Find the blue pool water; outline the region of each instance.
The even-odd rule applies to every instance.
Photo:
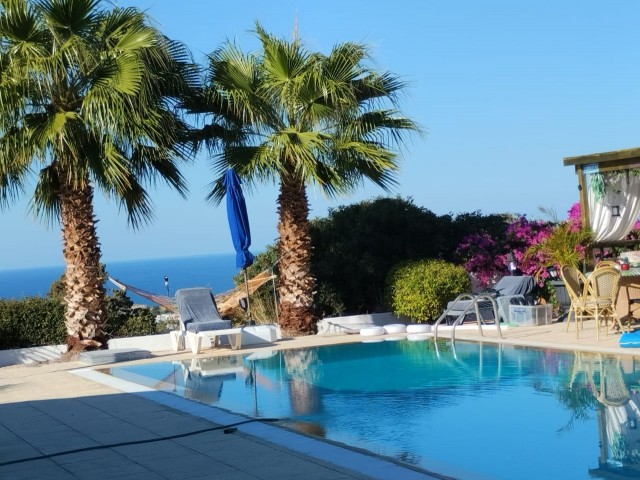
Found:
[[[566,479],[608,478],[607,472],[624,473],[627,478],[640,478],[640,363],[632,357],[617,358],[588,353],[574,354],[551,350],[464,343],[402,342],[363,343],[131,366],[104,370],[115,376],[243,414],[260,417],[277,417],[292,428],[378,453],[439,473],[460,478],[538,479],[543,478]]]

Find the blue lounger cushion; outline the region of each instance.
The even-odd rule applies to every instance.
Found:
[[[627,348],[640,348],[640,331],[634,331],[636,332],[623,333],[620,338],[619,343],[620,347]]]
[[[181,321],[186,331],[197,333],[208,331],[226,329],[231,328],[231,321],[222,319],[217,309],[214,297],[209,288],[187,288],[176,291],[176,301]]]

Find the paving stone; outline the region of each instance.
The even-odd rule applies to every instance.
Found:
[[[103,454],[90,458],[85,457],[79,458],[75,461],[66,460],[63,468],[79,479],[114,478],[118,476],[150,474],[150,471],[137,463],[130,460],[109,449],[99,450]]]
[[[77,478],[50,460],[40,460],[36,461],[28,462],[8,466],[0,467],[0,478],[14,480],[32,480],[36,479],[59,480],[76,480]]]

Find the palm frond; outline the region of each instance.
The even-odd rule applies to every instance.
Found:
[[[118,192],[118,199],[122,208],[126,211],[129,225],[135,230],[140,228],[152,222],[155,216],[152,209],[150,199],[146,191],[133,176],[130,180],[130,187],[125,191]]]
[[[388,72],[380,74],[375,72],[369,72],[369,74],[360,78],[354,79],[353,84],[358,101],[362,104],[376,100],[391,101],[394,105],[397,104],[398,94],[406,88],[406,83],[401,80],[396,76]]]
[[[365,141],[377,142],[387,145],[403,145],[405,134],[420,132],[419,127],[411,120],[405,117],[400,116],[399,112],[392,110],[370,110],[344,123],[344,125],[340,130],[340,136],[352,139],[359,139]]]
[[[234,44],[229,42],[209,55],[209,66],[203,87],[195,90],[184,102],[190,112],[207,119],[200,128],[189,132],[195,151],[205,147],[212,154],[214,178],[207,198],[216,204],[225,196],[221,180],[226,168],[233,167],[250,189],[259,183],[281,180],[287,175],[287,182],[317,185],[330,196],[352,191],[367,179],[387,190],[395,186],[399,160],[397,151],[404,143],[408,135],[420,131],[418,126],[389,105],[397,105],[399,95],[407,85],[390,72],[379,73],[371,68],[368,47],[357,43],[337,44],[328,55],[308,51],[298,40],[288,41],[267,33],[260,24],[256,22],[255,33],[262,46],[258,53],[244,53]]]
[[[27,177],[30,172],[29,167],[31,161],[30,148],[20,148],[21,145],[25,145],[24,140],[25,140],[24,129],[9,132],[0,138],[0,209],[6,208],[22,194],[25,192],[25,186]]]
[[[131,223],[139,226],[145,216],[152,217],[150,198],[140,183],[153,184],[160,178],[184,195],[187,187],[179,170],[180,163],[190,160],[192,153],[183,143],[188,129],[176,112],[178,97],[200,84],[199,75],[185,46],[165,37],[148,24],[146,15],[135,8],[115,8],[105,11],[100,0],[4,0],[0,12],[0,153],[16,147],[12,163],[0,162],[0,202],[4,202],[20,192],[33,160],[41,164],[32,210],[50,218],[61,213],[55,195],[63,185],[66,189],[85,188],[89,178],[108,195],[120,198],[122,207],[128,209]]]
[[[30,209],[35,217],[39,217],[44,219],[46,223],[52,225],[59,219],[60,211],[60,199],[59,195],[60,187],[60,180],[57,171],[57,165],[54,163],[40,170],[37,183],[35,189],[30,205]]]
[[[96,18],[100,13],[100,0],[40,0],[35,3],[42,12],[45,21],[51,30],[65,38],[74,35],[80,35],[90,29]]]

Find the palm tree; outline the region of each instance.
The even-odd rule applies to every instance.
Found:
[[[177,165],[188,157],[175,143],[186,127],[174,111],[174,99],[185,90],[188,77],[190,56],[184,47],[167,39],[149,25],[144,14],[133,8],[103,9],[101,0],[0,0],[0,207],[6,208],[30,186],[34,186],[31,207],[37,216],[61,225],[65,268],[65,294],[67,341],[69,351],[101,347],[106,348],[103,276],[100,263],[101,254],[93,206],[94,187],[100,190],[126,210],[130,224],[135,228],[152,219],[153,213],[149,196],[143,185],[160,178],[184,195],[186,187]]]
[[[386,105],[395,106],[397,95],[405,85],[392,73],[379,73],[370,68],[367,47],[353,43],[339,44],[327,55],[307,51],[298,39],[287,41],[268,34],[256,23],[256,32],[262,47],[260,52],[245,54],[231,42],[209,55],[209,66],[204,86],[184,103],[189,112],[202,115],[203,125],[191,134],[197,149],[204,145],[214,156],[214,179],[208,199],[217,204],[225,195],[222,179],[227,168],[233,167],[249,188],[264,182],[279,183],[278,209],[280,325],[285,334],[309,334],[315,330],[313,303],[315,281],[310,272],[309,204],[306,192],[307,185],[316,185],[330,196],[351,192],[367,179],[386,189],[394,185],[394,174],[398,168],[396,146],[401,143],[404,133],[418,130],[414,123]]]

